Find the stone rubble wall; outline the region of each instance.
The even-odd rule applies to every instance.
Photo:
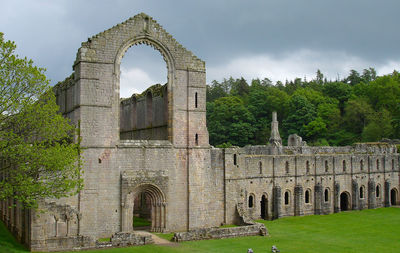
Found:
[[[197,229],[186,232],[179,232],[174,234],[173,241],[177,242],[198,240],[215,239],[230,238],[235,237],[250,236],[254,236],[258,235],[265,236],[269,234],[264,224],[258,223],[251,225],[234,227],[220,228],[209,228]]]

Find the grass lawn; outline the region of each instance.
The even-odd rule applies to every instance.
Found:
[[[149,245],[137,247],[104,250],[84,251],[90,253],[101,253],[158,252],[162,253],[177,252],[239,252],[246,253],[248,248],[252,248],[255,253],[260,252],[270,252],[271,246],[275,245],[283,252],[309,253],[338,252],[342,253],[351,252],[400,252],[400,208],[381,208],[381,209],[345,212],[329,215],[284,218],[273,221],[260,221],[266,224],[271,236],[265,237],[257,236],[215,240],[185,242],[181,243],[176,246],[163,246]],[[1,223],[0,230],[0,252],[24,252],[20,246],[13,241],[9,234],[5,232],[5,227]]]

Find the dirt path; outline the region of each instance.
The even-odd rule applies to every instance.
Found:
[[[154,234],[150,233],[146,231],[134,231],[137,233],[143,235],[150,235],[154,241],[154,244],[159,245],[172,246],[176,246],[179,244],[162,238]]]

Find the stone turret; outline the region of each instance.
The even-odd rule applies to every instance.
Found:
[[[271,131],[271,135],[269,141],[270,144],[274,146],[282,146],[282,141],[279,133],[278,124],[279,124],[277,120],[277,113],[275,110],[272,114]]]

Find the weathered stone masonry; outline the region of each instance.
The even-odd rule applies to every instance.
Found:
[[[268,145],[221,149],[210,147],[206,123],[206,82],[205,63],[183,47],[155,21],[145,14],[138,14],[130,19],[88,39],[79,49],[73,67],[73,74],[54,88],[61,113],[80,128],[84,176],[84,189],[76,196],[57,200],[49,199],[40,201],[40,207],[45,213],[22,210],[17,203],[15,208],[7,208],[13,200],[0,202],[0,217],[21,242],[34,251],[50,251],[92,248],[105,246],[95,240],[112,236],[110,245],[144,244],[149,241],[132,234],[133,228],[132,224],[134,215],[143,215],[151,221],[150,230],[160,232],[189,232],[176,234],[177,240],[226,237],[238,235],[266,234],[265,228],[255,225],[244,228],[214,229],[222,224],[251,224],[251,219],[270,219],[294,215],[325,214],[353,209],[373,208],[399,204],[399,155],[394,145],[381,143],[375,144],[359,144],[349,147],[307,147],[298,135],[289,136],[289,147],[282,146],[275,114],[273,118],[271,139]],[[166,63],[168,71],[168,82],[157,92],[151,89],[141,97],[134,95],[121,101],[119,92],[120,72],[120,62],[127,49],[138,44],[147,44],[160,52]]]

